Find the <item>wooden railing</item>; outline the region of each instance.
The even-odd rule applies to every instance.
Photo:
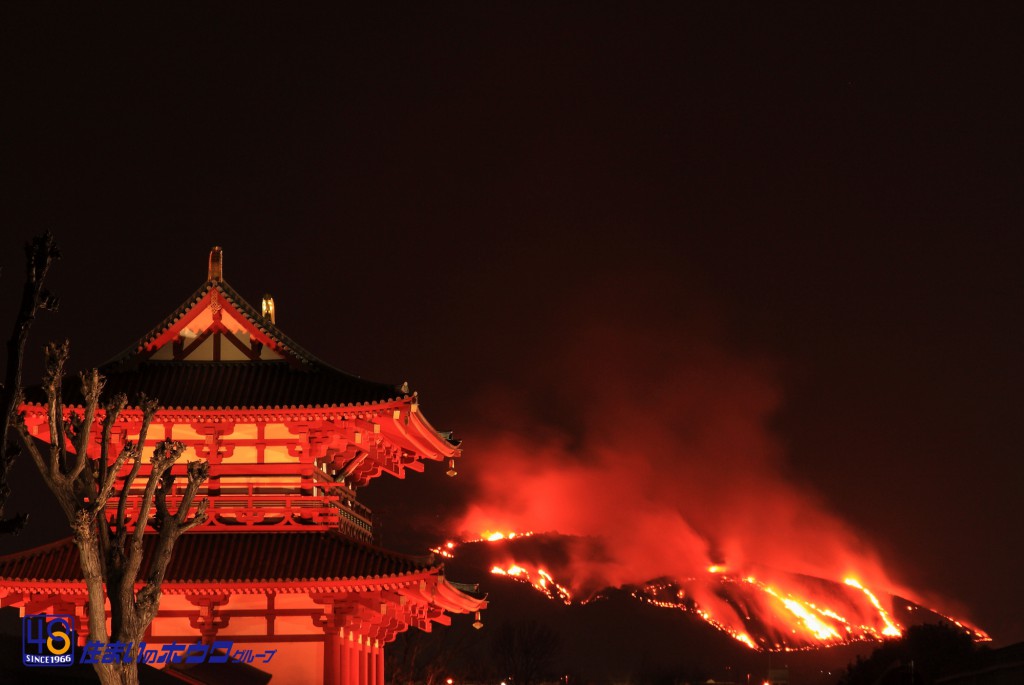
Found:
[[[354,492],[343,484],[334,482],[316,469],[296,475],[294,465],[272,464],[222,464],[211,468],[210,477],[195,498],[190,515],[194,515],[199,501],[208,498],[207,521],[198,529],[211,530],[236,530],[245,527],[262,530],[338,530],[354,538],[370,541],[373,536],[372,513],[355,499]],[[133,526],[139,520],[144,484],[137,481],[127,497],[126,511],[129,525]],[[185,479],[179,478],[167,499],[169,510],[176,511],[185,487]],[[115,495],[107,503],[107,513],[110,518],[116,515],[117,499]],[[149,517],[155,516],[155,504],[150,508]]]

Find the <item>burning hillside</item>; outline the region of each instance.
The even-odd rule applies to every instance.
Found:
[[[698,574],[679,578],[660,578],[623,588],[637,601],[660,608],[685,612],[724,632],[750,649],[768,651],[789,651],[811,649],[898,637],[911,625],[944,621],[955,624],[979,642],[990,638],[982,631],[896,595],[872,590],[851,576],[841,582],[759,568],[748,568],[742,573],[714,564]],[[554,534],[485,533],[481,538],[462,542],[450,541],[432,551],[448,558],[464,560],[477,568],[488,568],[491,574],[530,585],[548,598],[569,605],[602,601],[608,589],[582,588],[576,584],[570,574],[572,555],[582,549],[596,550],[600,543]]]
[[[576,328],[563,358],[550,360],[558,385],[510,391],[495,400],[501,424],[469,437],[479,468],[465,473],[469,502],[448,523],[448,529],[471,544],[450,543],[439,552],[464,554],[471,548],[486,549],[486,567],[494,574],[527,583],[559,602],[589,602],[605,588],[630,588],[636,600],[691,613],[753,649],[779,650],[812,648],[895,637],[920,616],[940,617],[921,607],[918,593],[896,583],[860,530],[832,511],[822,497],[786,463],[784,447],[770,426],[782,405],[782,393],[769,364],[734,353],[708,335],[653,330],[636,321],[626,328]],[[560,536],[515,536],[507,531],[557,531]],[[963,625],[977,639],[987,639],[985,632]],[[853,465],[835,464],[837,478]]]

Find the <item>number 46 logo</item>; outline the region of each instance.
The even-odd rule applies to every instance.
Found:
[[[41,614],[24,616],[22,620],[23,636],[23,663],[27,666],[71,666],[74,662],[74,647],[75,643],[74,624],[74,617],[70,615],[55,615]]]

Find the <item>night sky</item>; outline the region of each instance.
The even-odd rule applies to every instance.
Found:
[[[776,471],[858,532],[901,583],[942,599],[1005,643],[1024,639],[1023,414],[1024,111],[1020,13],[1000,6],[903,6],[880,13],[711,4],[669,11],[664,5],[488,2],[414,8],[389,6],[359,15],[240,5],[230,14],[195,7],[93,12],[5,6],[0,17],[2,266],[0,321],[12,321],[22,270],[21,243],[50,228],[65,251],[50,282],[63,304],[35,328],[29,377],[38,377],[43,341],[69,336],[76,368],[101,364],[144,334],[205,280],[208,249],[224,246],[226,280],[252,302],[271,292],[282,329],[327,362],[369,379],[412,384],[431,422],[466,438],[462,477],[448,480],[436,465],[422,476],[370,488],[387,540],[406,520],[430,529],[464,506],[474,475],[496,457],[474,450],[488,433],[558,434],[570,443],[588,428],[579,408],[593,403],[672,408],[658,375],[694,350],[709,347],[755,371],[774,397],[762,429],[778,450]],[[18,545],[64,534],[40,523]]]

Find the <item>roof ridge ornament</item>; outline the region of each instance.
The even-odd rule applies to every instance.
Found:
[[[208,273],[208,281],[223,281],[223,252],[221,246],[213,246],[209,254]]]
[[[268,292],[262,296],[262,303],[261,310],[263,318],[267,320],[272,324],[276,324],[276,316],[275,303],[273,298]]]

